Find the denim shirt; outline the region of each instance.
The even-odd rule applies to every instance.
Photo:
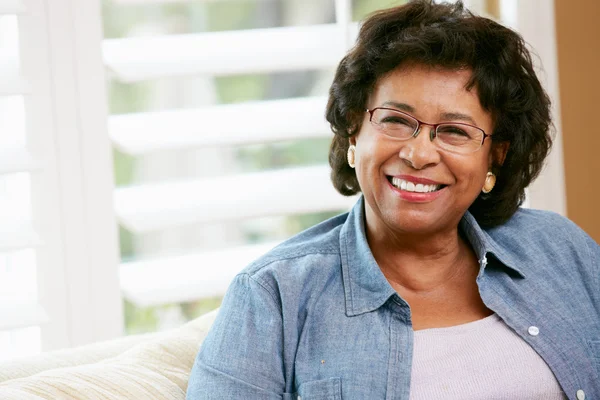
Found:
[[[361,197],[350,213],[335,217],[293,237],[248,266],[233,281],[223,301],[219,314],[198,353],[189,381],[187,399],[300,399],[304,400],[363,399],[409,399],[413,338],[410,308],[388,283],[371,253],[365,234],[364,201]],[[521,208],[507,223],[484,231],[467,211],[459,227],[481,262],[477,280],[482,300],[492,310],[545,360],[569,399],[600,400],[600,246],[572,222],[554,213]]]

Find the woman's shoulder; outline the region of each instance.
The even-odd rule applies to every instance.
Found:
[[[598,269],[598,258],[600,254],[599,246],[587,233],[571,220],[555,212],[525,208],[520,208],[506,223],[486,230],[495,243],[509,252],[518,256],[522,259],[534,259],[549,258],[576,261],[592,265]]]
[[[519,208],[511,218],[505,223],[496,227],[487,230],[491,235],[504,234],[511,234],[512,237],[527,236],[534,234],[545,236],[554,237],[568,233],[575,234],[575,236],[585,235],[585,232],[571,220],[557,213],[550,211],[526,208]]]
[[[284,277],[288,279],[303,279],[307,274],[316,269],[322,272],[332,267],[339,266],[339,255],[340,251],[339,242],[340,231],[347,218],[347,213],[332,218],[318,224],[291,237],[264,254],[244,268],[240,273],[249,275],[256,279],[266,279],[270,281]]]

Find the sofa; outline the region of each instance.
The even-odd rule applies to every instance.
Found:
[[[215,318],[217,309],[171,331],[145,335],[137,335],[89,345],[77,348],[44,353],[38,356],[0,363],[0,400],[64,400],[68,399],[87,400],[121,400],[184,399],[190,372],[197,352]]]

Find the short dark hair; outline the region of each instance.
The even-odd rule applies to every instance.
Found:
[[[491,113],[494,124],[492,142],[511,142],[504,164],[491,167],[498,178],[493,192],[487,195],[481,193],[469,209],[480,225],[489,227],[501,224],[509,219],[523,202],[526,188],[539,174],[552,144],[550,101],[535,73],[531,56],[522,37],[512,30],[490,19],[474,15],[466,9],[460,1],[454,4],[437,4],[429,0],[416,0],[405,5],[379,11],[372,14],[363,22],[355,45],[339,64],[330,90],[326,113],[326,118],[335,134],[330,147],[329,162],[332,168],[331,178],[336,189],[344,195],[352,195],[361,191],[355,172],[347,163],[348,138],[359,132],[369,98],[379,79],[404,64],[419,64],[447,69],[471,69],[473,74],[465,89],[477,88],[480,103],[484,109]]]

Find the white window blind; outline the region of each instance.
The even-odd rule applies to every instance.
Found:
[[[339,195],[330,182],[326,145],[312,146],[321,155],[318,162],[299,160],[273,165],[247,168],[239,153],[249,152],[249,158],[268,156],[275,158],[289,146],[301,147],[304,142],[310,151],[312,140],[328,143],[332,134],[324,115],[327,91],[334,69],[356,37],[357,25],[353,20],[350,1],[191,1],[175,1],[183,10],[180,20],[193,14],[195,23],[169,30],[168,14],[161,14],[161,2],[121,1],[113,4],[114,9],[104,13],[105,36],[103,54],[112,93],[111,101],[118,104],[119,90],[153,91],[162,95],[135,110],[114,106],[108,121],[109,136],[117,153],[132,165],[129,180],[117,186],[114,197],[115,212],[122,231],[121,289],[126,300],[138,308],[190,302],[222,296],[234,275],[289,234],[263,235],[264,231],[280,231],[288,216],[335,214],[347,210],[357,200]],[[313,75],[311,79],[304,79],[302,88],[275,90],[276,94],[243,99],[223,99],[221,89],[231,80],[248,77],[277,82],[286,87],[294,86],[294,79],[304,73]],[[252,8],[250,21],[228,30],[212,29],[209,23],[226,3]],[[138,14],[126,32],[112,36],[111,17]],[[248,240],[247,230],[258,234],[258,238]],[[268,17],[273,10],[275,18]]]

